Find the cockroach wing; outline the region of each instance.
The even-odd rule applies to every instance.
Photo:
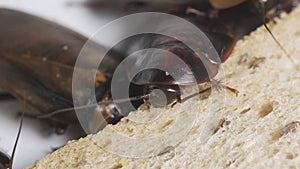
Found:
[[[88,39],[68,29],[51,22],[45,20],[25,13],[6,9],[0,9],[0,21],[1,25],[0,30],[0,68],[0,87],[9,92],[28,106],[42,113],[48,113],[60,109],[73,106],[72,93],[72,76],[75,63],[81,49]],[[102,80],[98,87],[102,88],[101,83],[112,74],[111,72],[117,65],[118,61],[112,57],[105,57],[103,61],[105,63],[98,72]],[[96,44],[89,48],[86,60],[87,67],[94,59],[95,55],[99,55],[97,48],[102,46]],[[76,120],[76,115],[71,113],[60,115],[59,121],[72,121]],[[92,72],[82,67],[82,75]]]

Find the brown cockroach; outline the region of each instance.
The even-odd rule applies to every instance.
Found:
[[[59,113],[46,117],[63,128],[66,124],[77,123],[76,114],[74,113],[71,86],[72,88],[72,78],[73,68],[77,57],[82,47],[88,39],[70,30],[53,23],[31,15],[11,10],[0,9],[0,21],[3,26],[1,28],[0,39],[5,39],[4,43],[0,43],[0,80],[0,87],[10,93],[19,100],[26,101],[27,106],[41,113],[46,114],[60,110],[64,110]],[[105,57],[96,78],[98,83],[95,86],[97,101],[103,101],[109,97],[110,86],[110,82],[113,71],[124,57],[111,51],[109,57]],[[144,43],[138,44],[139,48],[143,48],[158,45],[167,49],[170,46],[176,46],[170,50],[181,50],[187,47],[175,40],[164,37],[159,37],[155,35],[146,35],[140,39],[150,38]],[[215,41],[219,52],[223,57],[223,61],[227,58],[234,44],[234,41],[231,35],[212,34],[211,37],[217,39],[224,39],[227,44],[225,51],[218,41]],[[207,81],[208,78],[205,72],[201,73],[204,67],[202,63],[194,57],[188,58],[184,60],[194,66],[199,74],[199,82]],[[121,116],[115,109],[114,104],[108,109],[104,109],[103,113],[107,118],[108,123],[113,123],[119,120]],[[141,86],[150,86],[137,78],[134,84],[136,88],[132,88],[131,93],[137,93],[143,96]],[[90,57],[98,54],[96,48],[102,47],[95,43],[95,49],[91,48],[89,50]],[[177,53],[183,56],[193,54],[189,49],[184,53]],[[212,71],[216,73],[217,65],[211,64]],[[155,72],[147,72],[158,77],[154,80],[161,80],[159,75],[155,75]],[[82,74],[89,73],[89,71],[82,68]],[[165,81],[165,84],[172,85],[172,81]],[[160,44],[160,40],[165,40],[164,44]],[[88,65],[89,59],[90,58],[85,58]],[[164,86],[162,83],[156,87]]]

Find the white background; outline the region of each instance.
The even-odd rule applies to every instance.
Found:
[[[102,9],[93,9],[86,5],[84,0],[0,0],[0,8],[7,8],[19,10],[27,12],[55,22],[70,28],[88,37],[90,36],[98,29],[106,23],[115,19],[119,16],[114,10],[110,10],[110,8]],[[42,122],[34,119],[25,118],[24,124],[18,146],[14,162],[14,168],[21,168],[33,164],[35,161],[40,159],[50,152],[52,147],[58,147],[64,145],[68,139],[77,137],[76,128],[69,129],[66,134],[59,136],[54,134],[48,135],[48,130]],[[22,104],[13,100],[8,101],[0,101],[0,150],[8,154],[12,153],[13,144],[16,136],[19,124],[20,118],[17,117],[17,112],[24,111]]]

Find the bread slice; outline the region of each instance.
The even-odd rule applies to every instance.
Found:
[[[291,56],[290,59],[283,53],[263,27],[259,28],[249,36],[238,42],[231,56],[223,65],[225,75],[226,85],[238,90],[240,95],[236,96],[230,92],[223,92],[224,103],[216,104],[214,99],[219,100],[212,94],[207,97],[196,97],[168,109],[154,108],[147,110],[141,109],[132,113],[114,126],[110,125],[98,133],[78,140],[69,141],[66,146],[38,161],[26,169],[91,168],[115,169],[166,168],[262,168],[298,168],[300,164],[300,111],[299,103],[300,87],[299,57],[300,53],[300,5],[291,14],[281,14],[280,19],[276,19],[276,24],[272,22],[268,25],[277,38]],[[114,133],[120,133],[115,137]]]

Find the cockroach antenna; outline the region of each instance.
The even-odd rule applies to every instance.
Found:
[[[70,107],[62,109],[57,110],[47,114],[42,115],[38,115],[37,118],[43,119],[52,117],[53,116],[62,113],[70,111],[83,109],[86,108],[95,107],[95,106],[108,104],[115,103],[115,104],[122,103],[130,101],[137,101],[149,98],[149,94],[145,94],[145,95],[131,97],[129,98],[120,99],[110,100],[106,100],[99,102],[97,103],[99,104],[92,104],[76,107]]]
[[[262,19],[263,19],[262,21],[264,26],[267,31],[271,36],[272,38],[279,47],[284,53],[292,63],[294,63],[292,58],[285,49],[282,45],[277,39],[271,31],[266,23],[266,19],[265,15],[266,11],[265,4],[266,0],[259,0],[259,3],[261,7],[262,11]]]
[[[223,88],[227,90],[228,92],[232,93],[236,96],[238,96],[239,91],[238,90],[231,87],[225,85],[220,82],[220,81],[212,79],[211,81],[212,85],[211,87],[208,87],[204,89],[197,92],[191,94],[182,99],[181,98],[181,103],[182,103],[194,97],[205,93],[211,90],[212,90],[212,86],[217,89],[218,91],[221,88]]]
[[[195,93],[193,93],[189,95],[182,99],[181,98],[181,103],[185,102],[190,99],[194,97],[204,93],[212,89],[213,88],[209,87],[205,89]]]
[[[17,146],[20,136],[23,124],[24,113],[21,113],[21,119],[17,135],[14,145],[10,161],[9,162],[9,163],[4,166],[4,169],[12,169],[14,158],[17,147]]]

